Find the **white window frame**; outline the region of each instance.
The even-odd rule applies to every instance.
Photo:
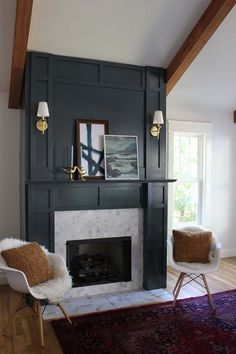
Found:
[[[173,173],[174,134],[177,133],[180,135],[196,136],[200,137],[200,150],[199,148],[200,165],[202,165],[201,173],[201,177],[202,182],[199,189],[199,193],[201,193],[199,200],[199,224],[205,225],[207,228],[211,228],[211,137],[212,123],[186,121],[168,120],[168,147],[167,151],[168,155],[168,178],[174,178]],[[172,228],[178,225],[173,225],[173,186],[170,182],[168,192],[168,230],[170,235]]]

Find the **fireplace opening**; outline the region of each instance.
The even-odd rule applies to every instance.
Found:
[[[67,263],[73,283],[73,287],[78,287],[92,285],[126,281],[126,282],[131,280],[131,237],[117,237],[115,238],[89,239],[81,240],[72,240],[66,242],[66,255]]]

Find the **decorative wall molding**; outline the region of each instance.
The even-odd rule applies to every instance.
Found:
[[[26,230],[26,239],[30,241],[35,240],[54,251],[54,211],[80,210],[144,208],[144,287],[150,289],[166,287],[166,243],[167,195],[166,164],[166,123],[162,126],[160,140],[153,138],[149,132],[153,119],[154,110],[162,110],[165,118],[166,105],[165,82],[165,70],[161,68],[139,66],[68,57],[44,53],[30,52],[27,58],[24,101],[25,115],[25,138],[21,140],[25,145],[21,150],[25,152],[25,176],[22,172],[22,181],[25,185],[25,204],[22,196],[22,210],[25,210]],[[68,147],[76,146],[75,123],[76,119],[109,120],[109,133],[113,135],[130,135],[138,137],[139,164],[139,180],[111,184],[107,181],[95,182],[70,182],[63,168],[69,165]],[[38,101],[47,101],[49,107],[48,130],[43,136],[35,128]]]
[[[213,124],[210,122],[196,122],[192,121],[176,120],[168,120],[168,131],[177,131],[181,132],[182,131],[187,132],[206,133],[211,133]]]

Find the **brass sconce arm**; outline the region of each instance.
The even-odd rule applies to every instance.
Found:
[[[43,117],[36,122],[36,126],[37,130],[39,130],[43,135],[44,133],[48,128],[48,124],[46,119],[44,118],[46,117]]]
[[[156,124],[152,126],[150,130],[150,132],[151,136],[156,137],[158,140],[160,135],[161,126],[160,124]]]
[[[160,111],[155,111],[154,114],[152,126],[150,129],[150,135],[157,138],[159,140],[161,128],[161,124],[162,125],[164,124],[164,120],[162,111],[158,110]]]

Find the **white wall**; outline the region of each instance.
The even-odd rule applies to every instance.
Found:
[[[218,238],[222,241],[222,257],[231,256],[236,256],[236,205],[236,162],[235,158],[236,152],[236,124],[233,123],[233,112],[221,112],[204,107],[200,108],[176,102],[172,99],[167,99],[167,119],[173,120],[203,121],[212,123],[212,169],[211,173],[212,177],[212,201],[211,212],[212,210],[211,221],[212,229],[216,234]]]
[[[20,233],[20,204],[19,200],[20,196],[20,191],[19,187],[20,183],[19,163],[20,143],[20,111],[18,110],[8,109],[8,98],[9,94],[6,92],[0,92],[0,239],[13,236],[19,237]]]

